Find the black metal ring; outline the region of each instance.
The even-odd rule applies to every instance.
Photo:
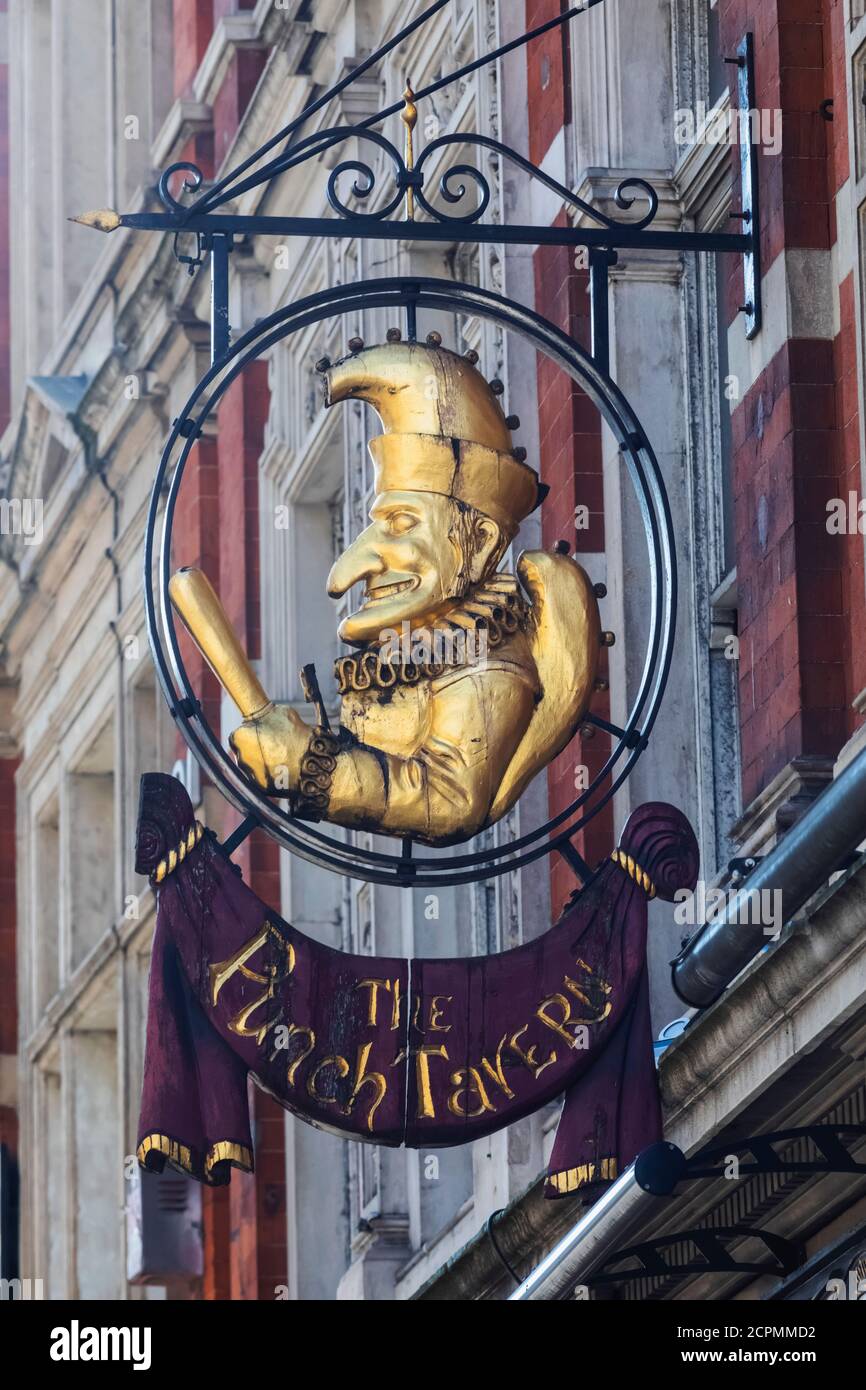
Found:
[[[677,583],[673,527],[664,481],[648,440],[624,396],[581,347],[542,316],[491,291],[449,280],[395,278],[329,288],[276,312],[256,324],[200,380],[174,424],[162,454],[152,493],[145,537],[144,580],[147,627],[158,678],[174,718],[197,760],[234,807],[257,820],[283,846],[326,869],[366,881],[397,884],[405,874],[405,858],[351,845],[294,818],[244,778],[204,718],[182,661],[167,587],[171,574],[171,537],[175,507],[186,461],[207,417],[245,365],[297,330],[331,317],[354,314],[365,309],[416,305],[434,309],[478,314],[524,336],[582,386],[614,433],[633,481],[647,537],[651,580],[648,648],[642,680],[622,737],[589,787],[567,809],[517,840],[464,854],[413,859],[413,883],[422,886],[463,884],[513,871],[542,858],[570,838],[608,803],[643,751],[659,710],[671,664],[676,616]],[[168,488],[160,547],[160,612],[170,654],[168,662],[157,620],[154,587],[154,544],[166,474],[178,439],[185,440]],[[612,785],[597,794],[609,774]]]

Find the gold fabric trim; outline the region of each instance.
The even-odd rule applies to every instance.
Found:
[[[191,852],[200,841],[204,832],[202,825],[197,820],[187,834],[180,842],[177,848],[170,851],[167,857],[160,861],[153,875],[155,882],[160,884],[186,857],[187,853]]]
[[[142,1167],[147,1167],[146,1160],[149,1153],[155,1151],[163,1155],[167,1161],[192,1176],[202,1178],[208,1183],[213,1169],[217,1163],[225,1161],[232,1162],[249,1172],[253,1171],[253,1156],[250,1149],[233,1141],[218,1141],[208,1150],[201,1171],[195,1163],[191,1149],[163,1134],[153,1133],[143,1138],[136,1152],[137,1160]]]
[[[647,872],[629,855],[619,847],[611,855],[612,860],[635,882],[643,889],[649,899],[653,899],[657,893],[656,887]]]
[[[208,1178],[214,1166],[219,1162],[228,1161],[239,1165],[249,1171],[253,1169],[253,1160],[251,1151],[244,1146],[232,1141],[218,1141],[209,1151],[205,1159],[204,1172]]]
[[[613,1181],[618,1175],[616,1157],[602,1158],[598,1166],[594,1163],[589,1163],[567,1170],[562,1170],[548,1176],[548,1182],[562,1195],[573,1192],[595,1181]]]
[[[140,1165],[145,1166],[147,1156],[152,1150],[160,1153],[170,1162],[192,1174],[193,1168],[191,1150],[165,1135],[155,1133],[146,1136],[141,1142],[137,1150],[137,1158]]]
[[[483,633],[487,648],[496,648],[517,632],[526,629],[529,608],[513,575],[502,573],[471,589],[461,604],[450,613],[433,624],[412,631],[411,640],[435,653],[442,640],[458,633]],[[466,663],[465,658],[455,657],[453,661],[408,662],[398,665],[381,656],[377,648],[370,646],[357,655],[336,659],[334,670],[340,696],[376,689],[387,690],[399,684],[414,685],[423,680],[435,679]]]
[[[338,754],[341,750],[341,739],[330,730],[320,725],[315,728],[300,764],[299,791],[293,799],[293,810],[294,814],[318,820],[326,816],[330,800],[331,789]]]

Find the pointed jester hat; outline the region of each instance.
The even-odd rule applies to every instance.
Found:
[[[539,505],[545,492],[536,473],[514,450],[509,425],[492,388],[470,360],[429,341],[426,345],[396,341],[357,350],[333,365],[322,363],[327,405],[350,399],[365,401],[376,410],[385,432],[368,443],[375,468],[375,493],[395,491],[428,492],[449,496],[491,518],[511,537],[524,519]]]

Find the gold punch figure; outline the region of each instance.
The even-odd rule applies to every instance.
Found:
[[[568,744],[584,716],[593,690],[602,638],[596,596],[585,571],[566,554],[524,551],[514,576],[496,569],[525,519],[540,502],[539,479],[512,444],[511,427],[492,388],[469,359],[442,348],[435,333],[425,344],[396,342],[394,333],[384,345],[357,349],[334,365],[322,363],[327,405],[357,399],[373,406],[384,429],[369,445],[375,468],[375,494],[368,527],[335,562],[328,580],[328,594],[336,600],[358,584],[364,585],[362,605],[342,621],[338,635],[354,652],[336,663],[342,722],[331,731],[316,688],[309,691],[319,705],[319,725],[310,726],[289,706],[270,703],[221,613],[219,601],[199,572],[182,571],[172,579],[172,599],[197,643],[245,717],[229,740],[240,767],[264,790],[288,798],[295,815],[440,844],[464,841],[508,812],[532,778]]]

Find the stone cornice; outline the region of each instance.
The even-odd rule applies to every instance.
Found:
[[[701,210],[700,229],[707,230],[719,226],[721,230],[728,230],[727,217],[731,204],[731,146],[710,143],[704,138],[707,129],[712,122],[725,116],[730,108],[730,95],[726,92],[708,113],[692,144],[686,148],[674,171],[673,181],[686,212],[692,219],[696,210]],[[741,223],[734,229],[739,231]]]
[[[254,11],[245,11],[223,16],[214,30],[195,77],[193,87],[194,100],[202,106],[211,106],[221,87],[236,49],[245,47],[262,48],[260,28]]]
[[[866,940],[862,928],[866,899],[866,858],[862,858],[819,896],[807,920],[798,921],[768,955],[760,955],[714,1006],[701,1015],[665,1052],[659,1072],[667,1118],[666,1135],[686,1149],[709,1140],[731,1114],[741,1107],[734,1098],[755,1096],[838,1023],[863,1004],[866,993]]]
[[[178,97],[170,108],[162,125],[151,146],[150,156],[153,167],[159,171],[172,162],[177,151],[191,138],[197,134],[209,131],[212,125],[212,113],[210,105]]]

